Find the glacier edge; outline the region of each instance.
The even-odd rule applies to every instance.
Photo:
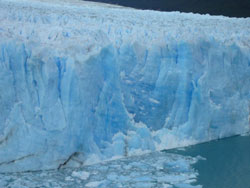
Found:
[[[116,156],[128,156],[139,153],[189,145],[248,132],[250,128],[250,49],[247,43],[250,39],[247,32],[250,27],[249,19],[236,19],[207,17],[176,13],[162,14],[147,10],[145,14],[138,10],[139,18],[133,17],[137,10],[123,10],[99,7],[84,9],[73,7],[69,9],[76,13],[62,11],[57,7],[52,7],[36,0],[33,5],[12,1],[0,1],[3,8],[16,4],[0,13],[0,150],[0,172],[23,171],[58,168],[66,162],[68,166],[76,166],[102,160],[112,159]],[[224,24],[216,29],[224,34],[221,39],[217,33],[198,35],[190,33],[185,39],[184,31],[189,29],[191,21],[204,22],[203,18],[214,24],[218,21]],[[140,28],[140,22],[148,14],[158,18],[162,15],[168,20],[158,20],[167,25],[181,18],[180,23],[169,31],[159,30],[157,23],[147,30],[147,23]],[[130,16],[124,21],[122,15],[118,15],[111,22],[102,20],[102,15],[98,14],[99,9],[104,10],[107,15],[113,11]],[[238,24],[238,28],[227,31],[221,30],[226,22],[230,25]],[[209,31],[210,27],[196,26],[201,33]],[[83,11],[87,18],[79,16],[78,11]],[[247,28],[245,33],[240,29],[243,25]],[[86,28],[94,19],[98,21],[90,26]],[[27,7],[31,8],[31,13],[25,11]],[[95,14],[96,18],[89,18],[90,14]],[[117,27],[120,20],[122,20],[121,27]],[[177,38],[175,31],[181,32]],[[237,33],[233,38],[230,32]]]

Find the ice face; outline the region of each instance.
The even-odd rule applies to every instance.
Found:
[[[62,2],[0,0],[0,152],[0,172],[7,172],[59,168],[93,163],[100,160],[105,160],[169,148],[183,146],[244,133],[249,131],[250,98],[250,19],[239,19],[176,13],[163,13],[151,11],[143,11],[76,1]]]

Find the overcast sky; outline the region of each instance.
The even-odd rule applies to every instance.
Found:
[[[250,0],[90,0],[92,1],[110,3],[137,8],[144,9],[151,9],[165,11],[171,11],[192,12],[204,14],[208,13],[212,15],[223,15],[233,17],[250,17]]]

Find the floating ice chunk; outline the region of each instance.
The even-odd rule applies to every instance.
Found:
[[[161,103],[157,100],[152,98],[149,98],[149,101],[156,104],[160,104]]]
[[[146,176],[139,176],[141,177],[137,177],[132,180],[134,181],[145,182],[149,182],[153,181],[152,177]]]
[[[178,183],[180,184],[175,184],[175,187],[180,188],[202,188],[202,186],[200,185],[193,185],[182,183]]]
[[[105,181],[93,181],[95,182],[90,182],[84,185],[87,187],[97,187],[103,183]]]
[[[173,186],[169,184],[164,183],[163,186],[163,188],[172,188]]]
[[[73,171],[72,174],[73,177],[76,177],[82,180],[87,180],[89,178],[90,174],[89,172],[81,171]]]
[[[121,182],[127,182],[132,181],[131,177],[129,176],[125,176],[121,175],[118,177],[118,181]]]
[[[119,177],[118,174],[114,173],[111,173],[107,175],[107,178],[112,181],[118,180],[116,179]]]
[[[74,179],[72,177],[68,176],[65,178],[65,181],[73,181]]]

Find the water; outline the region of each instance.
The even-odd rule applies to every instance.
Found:
[[[201,160],[192,166],[199,172],[197,184],[203,185],[203,188],[250,188],[250,136],[237,136],[217,141],[213,141],[208,143],[202,144],[197,145],[186,148],[185,151],[180,151],[176,150],[168,151],[178,154],[186,156],[186,155],[191,156],[201,155],[201,156],[206,158],[205,162]]]
[[[0,174],[0,187],[15,188],[22,188],[49,187],[53,188],[66,187],[95,187],[114,188],[118,187],[137,188],[149,187],[156,188],[233,188],[250,188],[250,135],[243,137],[237,137],[191,146],[186,148],[170,150],[162,152],[158,152],[122,159],[104,162],[99,164],[87,166],[77,169],[67,169],[38,172],[17,173],[9,174]]]

